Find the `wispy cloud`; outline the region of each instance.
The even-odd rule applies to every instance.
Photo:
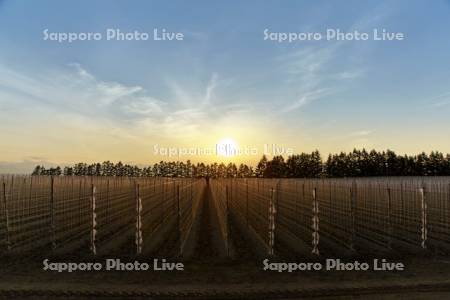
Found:
[[[373,135],[375,131],[367,129],[361,129],[363,130],[358,130],[342,134],[343,135],[336,135],[329,139],[336,142],[344,149],[351,149],[355,148],[359,149],[364,148],[368,149],[369,148],[373,148],[375,145]]]
[[[331,140],[342,140],[361,141],[368,141],[370,136],[374,133],[374,130],[364,129],[360,130],[358,130],[346,133],[340,135],[336,135],[333,137],[329,139]]]
[[[294,111],[323,98],[336,93],[345,88],[345,84],[362,77],[366,74],[367,70],[354,61],[349,62],[343,67],[336,64],[343,56],[354,55],[362,48],[350,48],[348,42],[342,41],[335,41],[332,43],[326,43],[304,47],[298,50],[294,50],[278,58],[282,70],[286,74],[287,82],[290,86],[295,86],[294,90],[296,95],[288,106],[281,111],[285,113]],[[349,33],[355,30],[362,31],[366,31],[375,27],[392,14],[392,7],[383,4],[375,7],[371,13],[357,19],[348,29]]]
[[[30,174],[33,170],[35,166],[39,165],[43,165],[47,167],[54,167],[58,165],[42,158],[39,159],[32,157],[25,159],[21,161],[11,162],[0,161],[0,174]]]
[[[166,99],[159,99],[153,96],[151,92],[138,85],[128,85],[118,82],[102,80],[77,63],[71,63],[64,69],[34,76],[34,74],[26,74],[4,67],[0,68],[0,92],[11,94],[15,101],[21,101],[29,107],[33,106],[54,111],[57,116],[65,119],[66,125],[95,127],[104,126],[110,127],[109,132],[129,138],[140,135],[151,136],[191,137],[203,135],[205,128],[213,129],[222,120],[248,112],[250,108],[246,105],[232,101],[226,101],[219,95],[217,90],[220,85],[227,85],[230,80],[221,80],[217,72],[212,72],[209,79],[205,84],[194,87],[181,84],[173,80],[167,82],[168,95]],[[4,113],[10,108],[21,109],[10,98],[4,97],[0,102],[0,107]]]
[[[144,117],[157,117],[162,111],[165,103],[150,96],[146,90],[139,86],[129,86],[119,83],[99,80],[78,64],[71,64],[61,73],[50,73],[37,76],[24,74],[2,67],[0,73],[0,90],[20,96],[20,98],[40,106],[46,105],[54,109],[60,110],[66,113],[74,113],[102,118],[121,120],[132,120]]]
[[[214,96],[214,91],[217,85],[218,74],[217,73],[213,73],[209,82],[206,88],[205,95],[203,100],[203,104],[209,104],[212,99]]]
[[[230,99],[225,95],[221,95],[220,90],[226,89],[234,80],[221,78],[217,72],[212,72],[207,82],[199,87],[194,88],[190,85],[185,85],[173,80],[167,80],[167,86],[172,97],[169,101],[172,109],[165,111],[165,116],[162,121],[161,128],[167,132],[175,136],[182,135],[186,138],[191,138],[196,135],[204,135],[206,130],[212,130],[228,119],[235,118],[239,116],[248,115],[252,109],[252,105],[235,100]]]
[[[371,130],[362,130],[358,131],[355,131],[348,134],[349,137],[362,137],[371,135],[374,132]]]
[[[297,100],[292,102],[285,107],[280,110],[284,113],[294,111],[318,99],[319,99],[325,95],[330,91],[326,89],[318,89],[310,92],[305,93]]]
[[[346,80],[355,79],[363,76],[364,75],[364,71],[362,70],[352,70],[350,71],[344,71],[336,74],[336,78],[339,79]]]
[[[330,66],[331,62],[335,61],[340,51],[341,44],[337,43],[336,44],[316,46],[312,46],[289,53],[279,59],[281,67],[287,76],[287,83],[295,92],[296,96],[296,100],[291,100],[291,102],[281,110],[284,113],[295,111],[315,101],[336,93],[343,88],[344,81],[354,80],[363,76],[365,72],[360,68],[353,66],[343,70]]]
[[[433,107],[438,108],[445,106],[450,105],[450,92],[447,92],[434,97],[433,97],[426,101]]]

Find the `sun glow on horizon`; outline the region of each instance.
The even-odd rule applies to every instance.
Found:
[[[232,157],[237,155],[239,148],[239,147],[236,141],[231,138],[224,138],[217,142],[216,147],[217,155],[219,156]]]

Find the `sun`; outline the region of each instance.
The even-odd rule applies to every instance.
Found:
[[[217,155],[222,156],[231,157],[237,155],[238,149],[238,144],[233,139],[229,138],[225,138],[216,143],[216,151]]]

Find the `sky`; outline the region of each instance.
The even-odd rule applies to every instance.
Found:
[[[131,1],[48,1],[0,0],[0,173],[28,172],[36,164],[71,164],[77,162],[119,161],[144,165],[164,160],[227,161],[255,163],[262,154],[264,145],[276,145],[281,151],[308,152],[318,149],[323,155],[360,148],[383,150],[391,149],[403,155],[435,150],[450,153],[450,1],[345,1]],[[170,157],[154,149],[195,149],[212,147],[224,139],[233,141],[238,148],[258,148],[258,153],[229,157],[190,155]],[[368,40],[322,40],[282,42],[265,38],[264,30],[270,33],[325,33],[330,29],[348,33],[365,32],[370,35]],[[102,33],[101,40],[61,42],[44,38],[44,29],[49,33]],[[149,40],[118,41],[105,39],[107,29],[149,33]],[[375,29],[404,34],[404,40],[377,41],[371,38]],[[153,41],[153,29],[183,34],[183,40]]]

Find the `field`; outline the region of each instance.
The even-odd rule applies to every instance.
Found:
[[[424,178],[331,179],[319,180],[275,179],[223,180],[213,181],[212,187],[219,202],[227,202],[228,212],[220,211],[231,214],[256,237],[269,255],[276,253],[277,247],[281,244],[291,250],[306,250],[316,255],[324,251],[325,255],[365,254],[370,253],[396,251],[411,253],[426,249],[434,253],[447,253],[450,249],[449,238],[450,206],[450,178]],[[222,195],[228,195],[226,200]]]
[[[391,286],[392,292],[423,291],[446,292],[450,289],[448,255],[450,251],[450,177],[414,177],[351,179],[215,179],[98,177],[2,176],[1,181],[0,231],[1,275],[3,281],[0,296],[16,293],[23,296],[33,296],[33,290],[42,288],[39,279],[54,285],[41,293],[62,293],[68,290],[81,297],[80,290],[86,289],[100,297],[104,290],[126,291],[144,296],[148,293],[177,293],[202,291],[206,294],[227,290],[233,298],[233,292],[280,298],[312,296],[380,293],[379,286]],[[48,258],[55,261],[98,261],[107,257],[116,257],[125,260],[146,260],[155,257],[184,262],[187,270],[177,274],[127,273],[127,279],[116,273],[91,273],[55,274],[42,271],[42,258]],[[347,262],[356,260],[367,261],[373,258],[386,258],[403,262],[407,265],[406,272],[364,273],[353,272],[281,273],[262,271],[262,260],[268,258],[273,261],[319,262],[335,256]],[[92,287],[89,283],[94,278],[101,278],[102,284]],[[21,284],[12,289],[7,283],[18,278]],[[36,274],[37,280],[24,280],[30,274]]]
[[[2,178],[2,198],[0,238],[3,252],[22,253],[41,251],[51,251],[66,254],[84,252],[94,254],[140,254],[143,250],[144,239],[150,242],[155,241],[155,232],[162,232],[174,226],[179,242],[179,254],[183,251],[205,187],[204,181],[199,179],[173,179],[165,178],[147,179],[87,177],[12,176]]]

